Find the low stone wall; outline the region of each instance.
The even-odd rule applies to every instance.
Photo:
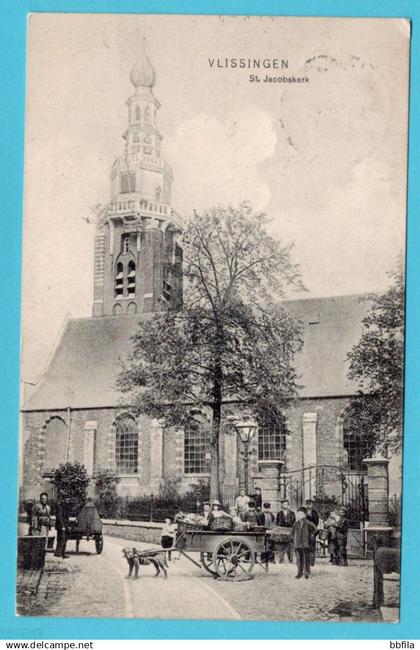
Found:
[[[365,557],[364,540],[363,535],[363,531],[359,529],[349,529],[348,533],[347,550],[349,558],[356,558],[361,559]]]
[[[157,544],[160,544],[161,532],[163,527],[163,523],[120,520],[105,520],[103,522],[103,533],[107,535],[124,538],[128,540],[146,542]]]

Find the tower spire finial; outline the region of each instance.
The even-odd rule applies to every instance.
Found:
[[[136,64],[133,68],[130,75],[131,81],[136,88],[141,87],[146,87],[153,88],[156,82],[156,76],[155,71],[149,59],[146,54],[146,37],[143,35],[142,42],[142,52]]]

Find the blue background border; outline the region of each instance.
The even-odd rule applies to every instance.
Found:
[[[0,266],[1,299],[0,304],[0,460],[0,639],[104,639],[123,638],[134,639],[157,638],[271,638],[288,639],[301,638],[420,639],[418,599],[420,580],[418,547],[420,543],[419,524],[420,484],[417,471],[420,446],[416,416],[420,406],[420,387],[418,367],[419,343],[416,331],[420,318],[420,227],[416,208],[419,204],[420,148],[420,2],[399,0],[257,0],[190,2],[183,0],[151,0],[147,2],[128,0],[35,0],[31,2],[16,0],[0,0],[0,163],[1,185],[0,239],[1,245]],[[166,13],[345,16],[406,17],[412,20],[409,154],[408,240],[407,255],[407,336],[404,471],[401,623],[395,625],[383,624],[150,621],[144,620],[19,618],[15,616],[15,555],[17,492],[17,474],[20,320],[20,296],[23,172],[25,85],[25,45],[27,12],[55,12]]]

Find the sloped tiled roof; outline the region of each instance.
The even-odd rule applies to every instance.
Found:
[[[130,344],[130,337],[134,335],[139,321],[144,315],[131,315],[73,319],[68,321],[45,375],[23,407],[24,411],[72,408],[88,408],[116,406],[121,400],[121,394],[115,389],[115,381],[119,371],[118,361],[126,357]],[[361,321],[370,305],[359,295],[306,299],[286,302],[285,306],[304,323],[304,346],[296,359],[301,397],[328,397],[353,395],[357,389],[347,378],[346,355],[354,344],[359,340],[362,328]]]

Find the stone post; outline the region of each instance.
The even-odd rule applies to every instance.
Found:
[[[163,480],[163,430],[161,425],[157,420],[153,420],[151,425],[150,446],[150,470],[151,474],[150,483],[151,492],[158,496]]]
[[[306,468],[303,473],[304,487],[304,492],[303,496],[304,500],[313,498],[316,491],[316,475],[317,455],[316,432],[318,416],[316,412],[307,412],[303,414],[302,422],[303,434],[303,467]]]
[[[271,510],[274,514],[280,510],[280,498],[279,481],[282,468],[285,463],[281,460],[268,460],[264,461],[259,461],[259,467],[261,471],[258,477],[254,481],[254,487],[260,487],[262,492],[263,501],[268,501],[271,505]]]
[[[393,529],[389,525],[389,482],[388,471],[389,459],[383,457],[378,454],[373,457],[363,460],[363,463],[367,465],[368,471],[368,490],[369,520],[366,525],[365,530],[368,555],[372,553],[373,536],[379,545],[388,545],[390,536]]]

